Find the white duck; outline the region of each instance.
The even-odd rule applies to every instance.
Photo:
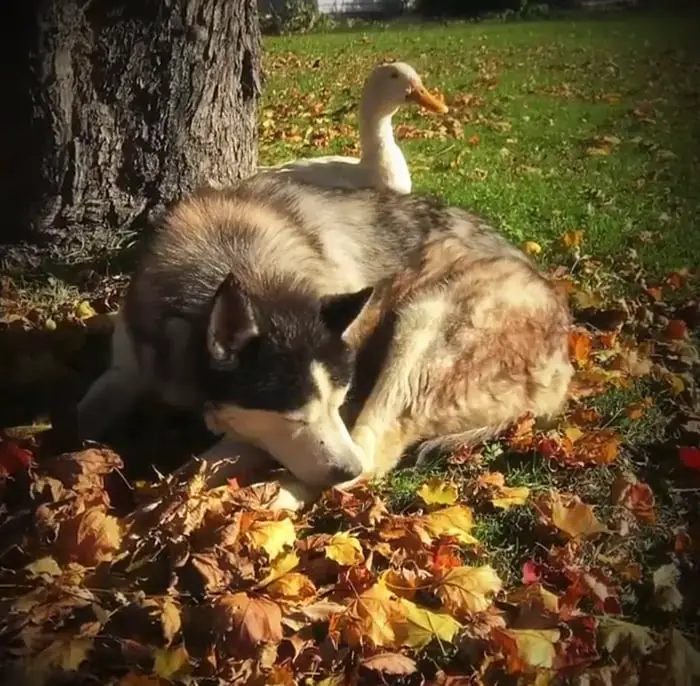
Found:
[[[411,192],[411,176],[405,159],[394,138],[391,118],[402,104],[416,103],[433,112],[446,114],[448,107],[428,92],[416,71],[406,63],[396,62],[382,64],[375,68],[365,82],[359,107],[360,158],[341,156],[327,156],[299,159],[274,167],[259,167],[259,173],[290,173],[300,180],[322,186],[353,188],[371,187],[391,189],[398,193],[407,194]]]

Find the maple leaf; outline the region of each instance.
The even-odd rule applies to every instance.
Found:
[[[596,518],[591,507],[585,504],[576,496],[550,491],[548,498],[541,498],[539,502],[540,511],[544,514],[548,514],[554,526],[571,538],[585,537],[608,531]]]
[[[682,319],[675,319],[669,321],[664,332],[664,337],[670,340],[683,340],[689,337],[687,324]]]
[[[154,652],[154,665],[153,670],[155,674],[164,679],[169,680],[182,676],[189,670],[189,655],[183,643],[175,647],[164,649],[156,649]]]
[[[569,333],[569,353],[570,357],[577,365],[581,370],[589,365],[592,346],[592,338],[587,332],[580,330],[576,330]]]
[[[121,525],[117,518],[105,513],[103,506],[97,506],[86,510],[77,517],[64,523],[61,527],[57,544],[63,552],[65,559],[74,561],[86,567],[94,566],[101,562],[111,560],[121,546],[122,536]]]
[[[560,631],[555,629],[536,630],[524,629],[520,630],[508,629],[496,629],[491,636],[506,654],[509,672],[516,673],[526,671],[530,668],[539,668],[552,669],[556,658],[556,649],[555,645],[560,639]]]
[[[611,581],[600,569],[591,569],[568,573],[573,577],[573,582],[566,592],[562,601],[562,605],[573,609],[580,598],[587,597],[592,600],[599,611],[611,614],[619,614],[621,610],[618,594]]]
[[[473,519],[471,509],[465,506],[457,505],[432,512],[412,521],[414,529],[425,543],[430,544],[433,537],[438,538],[444,536],[450,536],[456,538],[461,544],[474,544],[479,542],[469,533],[473,527]]]
[[[412,659],[399,653],[381,653],[365,659],[360,664],[361,667],[392,676],[406,676],[417,672],[417,663]]]
[[[175,637],[181,629],[181,616],[179,606],[170,598],[166,597],[163,601],[160,619],[166,644],[166,647],[170,645]]]
[[[503,474],[499,472],[490,472],[480,476],[477,480],[476,488],[479,490],[483,489],[490,492],[490,501],[493,506],[500,509],[507,510],[511,507],[521,505],[525,503],[529,497],[530,489],[526,487],[509,487],[505,486],[505,478]]]
[[[274,560],[285,548],[293,546],[296,539],[296,532],[292,521],[288,517],[283,519],[270,521],[258,520],[252,523],[246,535],[251,547],[256,550],[262,549],[266,552],[270,560]]]
[[[452,505],[458,500],[458,492],[457,487],[454,483],[445,481],[437,477],[432,477],[427,481],[418,489],[417,493],[427,505]]]
[[[624,473],[617,478],[612,486],[612,500],[615,505],[627,509],[639,520],[646,523],[653,523],[655,519],[655,498],[650,486],[639,481],[633,473]]]
[[[306,575],[296,572],[291,572],[279,578],[268,585],[266,590],[273,597],[277,596],[282,598],[300,600],[310,598],[315,596],[317,591],[312,581]]]
[[[584,238],[585,232],[581,230],[575,230],[563,234],[562,238],[562,242],[564,246],[568,248],[577,247],[581,245]]]
[[[700,448],[689,446],[680,446],[678,450],[681,462],[687,467],[700,470]]]
[[[401,598],[397,601],[402,614],[402,620],[396,628],[396,636],[399,644],[419,651],[435,639],[442,643],[452,643],[456,634],[462,628],[461,624],[448,614],[434,612],[420,607],[408,600]]]
[[[617,647],[624,644],[634,648],[636,652],[645,655],[651,652],[656,646],[657,642],[651,634],[651,629],[615,618],[604,616],[599,619],[599,629],[602,645],[607,652],[613,653]]]
[[[392,647],[397,645],[395,626],[402,621],[402,614],[394,596],[383,583],[378,582],[366,590],[350,603],[342,614],[331,618],[331,628],[336,627],[342,632],[345,641],[351,646],[363,646],[368,639],[375,647]]]
[[[15,443],[10,441],[2,441],[0,444],[0,478],[10,476],[29,467],[32,463],[32,454]]]
[[[441,600],[445,609],[456,616],[462,616],[485,611],[492,604],[492,596],[501,590],[502,582],[494,569],[488,565],[477,567],[458,567],[447,570],[435,584],[435,593]]]
[[[77,672],[81,664],[87,660],[94,643],[92,638],[86,638],[60,637],[50,642],[48,646],[32,657],[31,660],[27,660],[25,666],[28,683],[42,684],[47,682],[49,676],[57,672]]]
[[[592,431],[582,435],[575,440],[574,457],[584,463],[605,464],[609,464],[616,460],[619,454],[619,450],[622,439],[614,430],[608,429],[599,429],[601,430]]]
[[[346,532],[339,532],[332,536],[325,547],[325,556],[331,560],[342,566],[351,566],[361,563],[364,559],[364,554],[359,540]]]
[[[533,241],[527,241],[523,243],[522,248],[525,253],[529,255],[534,256],[541,254],[543,248],[539,244]]]
[[[282,617],[279,605],[271,600],[259,597],[252,597],[244,592],[232,594],[227,594],[218,598],[215,604],[220,616],[219,629],[224,632],[232,632],[231,641],[233,645],[239,643],[253,647],[263,642],[279,643],[283,638],[281,621]]]

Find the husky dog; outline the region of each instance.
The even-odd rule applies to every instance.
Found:
[[[77,408],[82,436],[97,437],[146,390],[155,389],[169,403],[202,411],[210,428],[227,439],[246,443],[269,455],[290,471],[301,494],[361,478],[382,475],[392,468],[409,447],[473,443],[499,431],[528,411],[538,416],[555,414],[564,402],[572,373],[566,344],[571,315],[559,294],[524,254],[472,214],[418,196],[401,196],[388,191],[319,188],[287,177],[256,176],[225,190],[202,189],[175,205],[145,244],[113,334],[111,367],[92,386]]]

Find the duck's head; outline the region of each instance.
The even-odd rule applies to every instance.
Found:
[[[403,62],[394,62],[381,64],[375,68],[366,80],[362,96],[363,108],[381,116],[391,115],[402,105],[409,103],[416,103],[430,111],[442,114],[448,112],[448,107],[429,92],[424,86],[420,77],[413,67]]]

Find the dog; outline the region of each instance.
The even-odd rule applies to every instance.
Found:
[[[83,437],[97,438],[146,391],[154,390],[169,404],[202,412],[209,428],[224,437],[206,456],[223,454],[232,440],[252,447],[247,463],[268,455],[290,472],[279,506],[296,508],[328,488],[386,474],[412,446],[424,451],[439,447],[477,443],[498,433],[526,413],[550,417],[562,408],[573,372],[568,355],[569,310],[563,297],[524,254],[475,215],[428,198],[378,190],[321,188],[287,177],[253,176],[229,189],[200,189],[174,205],[144,244],[113,333],[111,366],[91,387],[78,405],[78,428]]]

